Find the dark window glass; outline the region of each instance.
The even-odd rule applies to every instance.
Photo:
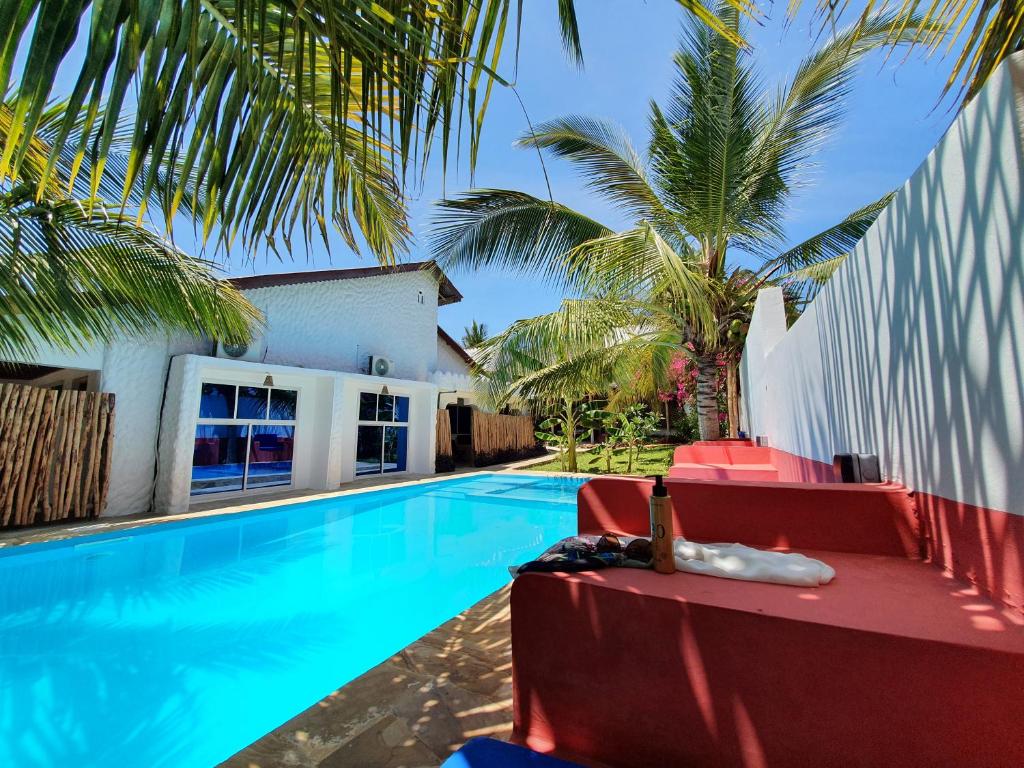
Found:
[[[395,396],[395,410],[394,421],[399,422],[407,422],[409,417],[409,398],[402,396]]]
[[[202,387],[199,418],[234,418],[236,387],[231,385],[204,383]]]
[[[244,476],[248,427],[243,425],[197,425],[195,435],[191,487],[191,494],[196,495],[219,492],[242,490]]]
[[[248,472],[246,488],[261,488],[285,485],[289,485],[291,481],[294,440],[294,427],[290,425],[254,425],[250,444]]]
[[[381,467],[383,428],[379,426],[358,426],[357,438],[356,473],[358,475],[381,473]]]
[[[364,421],[373,421],[377,420],[377,395],[372,393],[361,393],[360,397],[359,416],[359,420]]]
[[[292,390],[271,389],[270,398],[270,419],[280,421],[290,421],[295,419],[296,415],[297,392]]]
[[[405,471],[407,460],[407,427],[384,427],[383,466],[383,473]]]
[[[240,386],[238,390],[238,399],[237,418],[262,420],[267,418],[267,411],[268,389],[260,387],[248,387]]]
[[[377,421],[394,421],[394,403],[395,397],[390,395],[380,395],[378,400]]]

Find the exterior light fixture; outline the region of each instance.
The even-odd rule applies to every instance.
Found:
[[[274,387],[274,381],[272,375],[268,374],[265,378],[263,384],[264,387]]]
[[[385,396],[389,395],[389,391],[387,385],[384,385],[381,390],[380,394],[384,396]]]

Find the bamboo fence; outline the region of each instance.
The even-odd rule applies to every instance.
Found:
[[[0,384],[0,529],[63,520],[96,517],[103,511],[109,486],[115,396],[105,393],[54,390],[18,384]]]
[[[450,419],[448,411],[445,408],[437,411],[436,424],[436,456],[444,458],[448,458],[452,457],[452,440]]]
[[[507,460],[520,456],[530,455],[536,451],[538,443],[533,419],[529,416],[496,414],[483,412],[475,409],[473,413],[471,438],[475,465],[480,466],[482,462],[491,462]]]

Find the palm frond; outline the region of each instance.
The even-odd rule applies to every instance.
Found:
[[[858,243],[880,214],[895,196],[895,192],[891,192],[851,213],[840,222],[814,235],[766,262],[761,269],[761,273],[773,274],[781,269],[795,270],[804,267],[808,267],[847,253]]]
[[[604,391],[618,380],[629,376],[632,369],[622,363],[638,346],[661,345],[672,347],[679,344],[679,333],[665,317],[638,302],[588,298],[565,300],[556,312],[518,321],[503,333],[487,341],[481,350],[482,366],[488,372],[486,386],[494,401],[504,402],[513,397],[536,398],[568,397],[576,399]]]
[[[572,248],[595,238],[607,235],[612,232],[597,222],[563,205],[516,191],[492,189],[472,190],[459,197],[439,202],[433,219],[430,246],[434,258],[444,270],[468,270],[490,267],[515,270],[524,274],[538,275],[563,284],[570,280],[565,257]]]
[[[919,17],[923,23],[913,32],[909,42],[914,46],[922,46],[931,53],[940,52],[944,55],[951,55],[958,49],[951,72],[942,93],[948,93],[956,89],[963,105],[973,98],[1001,61],[1014,52],[1024,50],[1024,5],[1018,0],[950,0],[940,3],[929,0],[903,0],[897,11],[897,17],[889,27],[886,43],[890,45],[907,43],[905,19]],[[847,9],[848,3],[837,3],[832,0],[815,0],[817,12],[824,24],[835,25]],[[875,3],[870,1],[857,23],[863,24]],[[791,16],[800,8],[801,0],[790,0],[789,11]]]
[[[692,21],[684,27],[684,34],[674,59],[676,69],[671,96],[664,108],[652,103],[650,152],[654,179],[667,206],[678,216],[682,228],[701,244],[709,275],[722,272],[729,237],[743,237],[759,241],[780,235],[781,206],[784,202],[780,184],[767,177],[752,187],[751,176],[757,161],[757,144],[764,131],[765,113],[760,76],[740,50],[704,26]],[[716,8],[726,26],[741,32],[741,16],[726,2]]]
[[[621,128],[609,122],[579,115],[569,115],[539,125],[518,140],[517,145],[521,147],[538,147],[573,163],[583,174],[587,187],[618,205],[629,215],[640,218],[666,220],[668,215],[647,177],[645,163]]]
[[[841,253],[801,267],[779,276],[776,280],[793,299],[801,305],[805,305],[813,300],[821,289],[847,259],[850,253]]]
[[[631,297],[635,300],[647,300],[653,297],[665,306],[671,306],[680,316],[692,335],[709,338],[715,335],[715,321],[711,301],[715,291],[713,283],[704,272],[702,263],[692,250],[677,251],[661,236],[655,227],[642,221],[638,226],[630,230],[592,239],[575,247],[567,254],[566,266],[575,283],[592,295]]]
[[[0,197],[0,354],[7,359],[30,359],[41,343],[70,350],[125,334],[151,333],[155,327],[232,342],[246,341],[262,320],[260,313],[237,290],[215,276],[215,266],[207,261],[188,256],[160,237],[136,224],[133,218],[110,210],[100,201],[63,200],[35,203],[30,189],[22,188]]]
[[[20,176],[59,72],[75,45],[80,26],[85,32],[85,53],[69,98],[68,119],[51,137],[57,155],[79,133],[72,150],[78,157],[91,153],[91,198],[95,196],[122,115],[134,112],[125,194],[147,167],[182,175],[205,189],[202,237],[212,237],[214,219],[229,233],[217,241],[226,244],[237,231],[286,239],[297,220],[307,237],[331,224],[351,243],[352,220],[378,256],[386,261],[407,244],[404,213],[395,221],[398,184],[392,177],[425,162],[436,142],[446,166],[452,148],[468,135],[474,156],[502,48],[511,0],[373,0],[309,0],[299,3],[258,0],[83,0],[0,0],[0,26],[5,36],[0,51],[0,83],[6,88],[15,74],[18,85],[10,137],[0,150],[0,176]],[[572,0],[559,0],[559,23],[572,56],[581,54]],[[161,201],[166,220],[173,218],[185,195],[174,179]],[[81,112],[89,116],[81,125],[73,125]],[[359,187],[361,175],[371,180]]]
[[[751,164],[741,196],[755,202],[764,187],[791,190],[805,181],[809,170],[813,168],[813,157],[831,137],[845,116],[848,97],[857,68],[867,54],[886,45],[908,44],[924,25],[918,18],[888,12],[867,15],[863,21],[831,35],[826,42],[800,63],[792,80],[778,91],[773,103],[766,108],[763,127],[751,154]],[[740,236],[736,244],[756,254],[767,255],[778,246],[778,238],[756,239]],[[903,24],[903,30],[897,39],[891,38],[890,31],[894,24]]]

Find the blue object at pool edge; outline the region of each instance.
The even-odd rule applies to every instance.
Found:
[[[477,737],[467,742],[462,748],[443,763],[441,768],[581,768],[578,764],[540,754],[521,746],[484,737]]]

